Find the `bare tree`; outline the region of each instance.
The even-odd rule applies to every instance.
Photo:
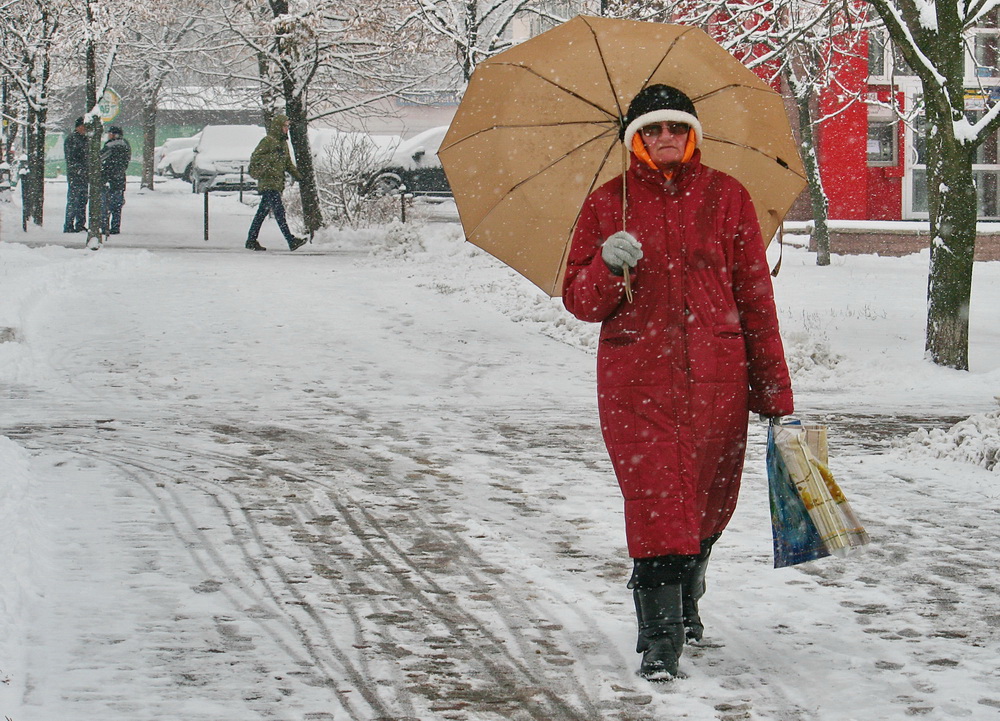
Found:
[[[143,134],[141,187],[153,189],[155,168],[154,157],[156,141],[156,120],[162,91],[166,82],[193,58],[199,57],[211,40],[204,35],[203,3],[198,0],[187,0],[166,6],[154,4],[146,8],[146,13],[158,15],[132,25],[123,37],[119,64],[115,74],[127,76],[129,86],[137,93],[142,104],[141,117]]]
[[[903,57],[918,77],[922,86],[926,133],[927,175],[931,243],[925,347],[933,363],[962,370],[968,370],[969,316],[977,217],[977,198],[973,167],[976,149],[1000,129],[1000,103],[995,102],[975,121],[967,115],[965,106],[966,86],[966,59],[970,52],[968,32],[989,16],[996,17],[999,0],[870,0]]]
[[[407,24],[420,23],[452,44],[454,52],[454,61],[460,70],[463,80],[467,83],[479,62],[506,49],[512,45],[511,29],[516,19],[536,20],[546,26],[553,26],[568,19],[575,14],[570,3],[565,3],[565,12],[553,12],[548,9],[551,4],[540,0],[488,0],[484,3],[477,0],[416,0],[417,8],[406,20]]]
[[[25,225],[29,219],[39,226],[43,224],[46,124],[49,107],[49,88],[54,52],[60,27],[62,7],[60,3],[52,0],[18,0],[5,4],[0,15],[0,70],[17,89],[23,101],[24,118],[7,117],[6,104],[4,121],[23,123],[27,161],[27,173],[23,180],[23,217]]]

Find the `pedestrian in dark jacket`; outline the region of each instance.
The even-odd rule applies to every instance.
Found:
[[[261,199],[249,230],[245,248],[256,251],[266,251],[265,247],[258,242],[259,233],[265,219],[269,213],[273,213],[279,228],[288,243],[289,249],[293,251],[305,244],[305,239],[296,237],[292,234],[287,224],[282,197],[282,193],[285,187],[285,173],[289,174],[296,180],[300,180],[300,175],[290,156],[287,139],[289,125],[288,118],[282,114],[276,114],[268,127],[268,133],[257,145],[251,156],[248,173],[257,180]]]
[[[67,201],[63,233],[74,233],[86,230],[86,210],[88,198],[89,168],[89,140],[85,120],[82,116],[76,119],[74,130],[66,136],[63,146],[67,175]]]
[[[631,579],[639,632],[637,651],[643,653],[639,674],[653,681],[675,677],[685,641],[700,642],[704,630],[697,604],[705,589],[705,573],[711,549],[735,510],[745,452],[749,412],[778,417],[793,413],[793,400],[759,225],[749,194],[735,178],[700,164],[702,128],[692,101],[677,88],[655,84],[639,92],[629,107],[621,137],[631,152],[628,172],[597,189],[586,201],[576,227],[563,288],[564,306],[582,320],[602,323],[598,355],[597,383],[602,432],[624,497],[626,534],[634,571]],[[623,272],[628,272],[634,295],[631,303],[626,298]],[[627,190],[627,217],[623,223],[623,181]]]
[[[102,229],[104,235],[120,234],[122,209],[125,202],[126,172],[131,159],[131,146],[123,136],[123,130],[117,126],[111,126],[108,131],[108,137],[100,153],[101,167],[103,220]]]

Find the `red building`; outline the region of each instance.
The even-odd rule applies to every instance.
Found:
[[[928,217],[923,129],[920,114],[906,124],[888,105],[892,95],[902,109],[917,107],[921,92],[920,81],[887,45],[884,37],[873,32],[867,39],[868,53],[860,52],[838,73],[838,80],[847,89],[862,93],[866,103],[854,103],[845,109],[831,91],[820,100],[821,115],[826,118],[818,131],[817,152],[824,184],[829,200],[829,218],[839,220],[920,220]],[[970,36],[966,58],[966,112],[974,123],[988,108],[1000,100],[1000,8],[995,8]],[[973,167],[977,185],[980,220],[1000,220],[1000,155],[997,150],[1000,133],[994,133],[977,151]]]

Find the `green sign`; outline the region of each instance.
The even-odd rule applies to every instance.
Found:
[[[121,96],[111,88],[107,88],[98,104],[102,122],[106,124],[112,121],[119,115],[121,108]]]

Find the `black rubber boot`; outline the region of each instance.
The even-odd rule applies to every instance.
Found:
[[[634,589],[639,629],[639,643],[643,657],[638,674],[649,681],[667,681],[676,677],[684,643],[684,632],[682,608],[682,592],[680,584],[671,584],[650,589],[638,588]]]
[[[700,618],[698,603],[705,593],[706,589],[706,572],[712,546],[719,536],[717,535],[701,541],[701,551],[692,564],[685,572],[682,582],[683,621],[686,642],[696,644],[702,641],[704,633],[704,626]]]
[[[708,558],[698,562],[693,567],[689,575],[685,579],[682,588],[683,623],[686,641],[690,643],[698,643],[702,641],[704,633],[704,626],[699,616],[698,602],[706,591],[705,574],[707,568]]]

